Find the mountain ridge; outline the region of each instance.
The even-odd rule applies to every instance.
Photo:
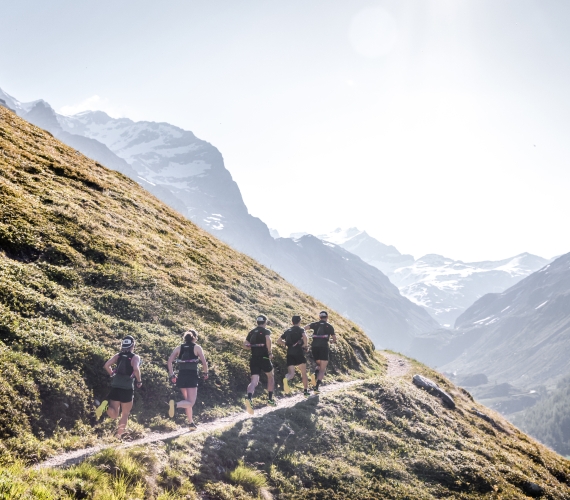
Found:
[[[84,147],[80,140],[96,141],[88,143],[95,159],[104,164],[104,156],[114,155],[112,167],[123,173],[207,231],[274,270],[337,310],[342,310],[367,330],[377,346],[403,350],[409,346],[413,335],[435,328],[437,324],[426,312],[399,294],[394,295],[390,283],[381,278],[376,269],[355,258],[346,259],[339,250],[315,242],[311,246],[311,256],[307,255],[301,244],[283,238],[275,239],[271,236],[269,229],[261,220],[249,214],[237,185],[224,165],[221,153],[207,142],[199,139],[192,133],[166,123],[136,122],[129,119],[114,119],[102,112],[84,112],[74,117],[61,116],[42,104],[34,117],[38,125],[53,126],[55,114],[59,126],[50,132],[80,149]],[[337,283],[346,279],[347,274],[356,286],[351,291]],[[14,106],[30,114],[37,104],[20,104]],[[314,271],[314,260],[328,261],[329,267],[320,267],[319,274]],[[365,288],[369,292],[366,296],[361,292]],[[86,137],[72,132],[87,133]],[[51,115],[43,120],[43,114]],[[377,308],[375,300],[380,302]]]
[[[199,423],[240,411],[249,377],[248,354],[242,347],[243,339],[260,310],[269,316],[274,330],[286,329],[294,312],[311,319],[325,305],[288,284],[276,273],[226,245],[142,189],[136,182],[91,160],[4,108],[0,110],[0,401],[0,433],[0,494],[10,498],[41,498],[45,500],[122,498],[243,500],[270,495],[285,499],[456,498],[472,499],[495,495],[516,499],[538,494],[557,500],[570,495],[570,462],[537,443],[473,400],[470,395],[439,374],[412,360],[402,360],[413,372],[430,378],[455,399],[455,409],[447,408],[439,398],[415,386],[410,376],[387,371],[387,362],[359,327],[331,310],[330,316],[338,332],[338,343],[332,346],[327,380],[368,378],[357,387],[312,397],[292,407],[281,408],[264,417],[237,422],[213,434],[187,435],[164,444],[121,450],[116,445],[67,470],[25,467],[63,449],[79,449],[108,439],[115,426],[109,420],[98,423],[92,412],[95,397],[105,397],[110,382],[101,365],[118,349],[120,339],[127,333],[137,338],[137,352],[143,357],[142,386],[136,393],[127,433],[133,440],[153,429],[171,430],[186,422],[182,414],[166,420],[167,400],[173,396],[166,374],[166,359],[189,325],[197,330],[209,364],[209,379],[201,381],[194,416]],[[281,375],[285,370],[285,350],[274,348],[274,362]],[[317,238],[305,237],[300,243],[323,245]]]
[[[496,261],[466,262],[449,258],[436,254],[428,254],[416,259],[410,255],[403,255],[393,246],[383,244],[363,231],[353,227],[347,230],[340,229],[318,236],[326,241],[335,242],[384,272],[399,289],[402,295],[424,308],[444,327],[452,327],[458,316],[485,293],[502,292],[517,281],[530,274],[549,262],[549,260],[527,253]]]

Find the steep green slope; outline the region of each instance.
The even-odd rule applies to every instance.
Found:
[[[126,334],[135,335],[143,361],[143,388],[136,393],[134,413],[140,422],[148,423],[153,416],[164,413],[169,388],[166,378],[166,358],[180,340],[180,333],[191,326],[198,330],[210,364],[210,379],[201,386],[198,412],[202,418],[228,412],[249,383],[248,354],[240,345],[258,312],[268,316],[275,331],[284,329],[293,313],[309,319],[326,307],[284,281],[280,276],[216,240],[119,173],[107,169],[54,139],[50,134],[22,120],[0,106],[0,367],[0,455],[39,459],[61,445],[78,446],[86,443],[93,434],[92,399],[105,397],[109,384],[101,364],[116,351],[119,339]],[[372,343],[357,326],[334,313],[330,316],[340,336],[332,360],[330,372],[339,376],[375,367]],[[284,370],[283,351],[276,348],[276,365]]]
[[[30,471],[15,467],[0,469],[0,490],[16,492],[24,499],[29,493],[42,494],[44,499],[59,498],[67,494],[72,498],[106,498],[213,499],[228,500],[254,498],[300,499],[304,500],[478,498],[501,499],[521,499],[537,496],[550,499],[570,498],[570,462],[533,441],[492,412],[472,402],[469,396],[432,371],[415,363],[412,372],[402,378],[378,376],[352,388],[310,399],[292,408],[280,409],[262,418],[243,421],[214,434],[192,435],[155,446],[134,448],[128,451],[107,450],[82,464],[64,471],[54,470]],[[453,410],[444,408],[438,399],[415,387],[411,382],[411,374],[418,372],[433,378],[455,397],[457,407]],[[474,414],[473,406],[495,418],[501,430]]]

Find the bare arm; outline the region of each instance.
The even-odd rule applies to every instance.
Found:
[[[308,325],[306,325],[303,327],[306,332],[308,330],[311,329],[311,327],[309,323]]]
[[[266,337],[266,344],[269,354],[269,358],[273,357],[272,350],[272,345],[271,338],[268,334]]]
[[[174,374],[173,369],[173,363],[175,359],[179,356],[180,350],[180,346],[179,346],[173,350],[168,360],[168,369],[169,375],[171,378]]]
[[[308,347],[308,337],[306,333],[304,331],[303,334],[303,349],[307,349]]]
[[[330,335],[331,343],[336,344],[337,342],[337,338],[335,334]]]
[[[201,360],[202,366],[203,376],[204,380],[208,379],[208,367],[203,350],[200,346],[196,346],[195,349],[195,353],[199,358]]]
[[[131,361],[131,365],[133,368],[133,374],[136,380],[139,387],[142,385],[140,369],[140,358],[138,355],[134,355]]]
[[[286,342],[280,337],[277,341],[278,344],[284,346],[286,346]]]
[[[111,366],[117,363],[118,358],[119,354],[116,354],[106,362],[103,367],[110,377],[111,376],[113,375],[113,370]]]
[[[250,341],[249,343],[246,339],[243,344],[243,347],[246,349],[251,350],[251,346]]]

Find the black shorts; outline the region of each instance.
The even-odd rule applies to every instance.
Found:
[[[262,370],[267,374],[273,370],[273,366],[271,361],[269,358],[258,356],[250,358],[250,365],[251,375],[260,375]]]
[[[315,361],[320,360],[328,361],[329,359],[329,347],[327,346],[313,346],[312,348],[312,352],[313,358]]]
[[[133,401],[134,393],[134,389],[112,388],[107,398],[108,401],[117,401],[123,403],[128,403]]]
[[[176,385],[177,388],[194,388],[198,387],[198,383],[199,379],[197,370],[180,370],[178,373]]]
[[[306,359],[304,355],[300,354],[287,354],[286,359],[287,366],[296,366],[301,365],[306,363]]]

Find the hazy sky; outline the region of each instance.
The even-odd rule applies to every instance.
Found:
[[[97,1],[20,0],[3,3],[0,36],[0,87],[22,101],[44,98],[58,111],[69,114],[86,109],[102,109],[114,116],[169,122],[189,130],[219,148],[252,213],[285,235],[292,231],[325,232],[338,227],[358,226],[380,240],[416,257],[429,252],[467,260],[497,259],[526,251],[549,257],[570,251],[570,239],[566,218],[570,211],[570,1],[489,0],[391,1],[330,0],[242,1],[141,0]]]

